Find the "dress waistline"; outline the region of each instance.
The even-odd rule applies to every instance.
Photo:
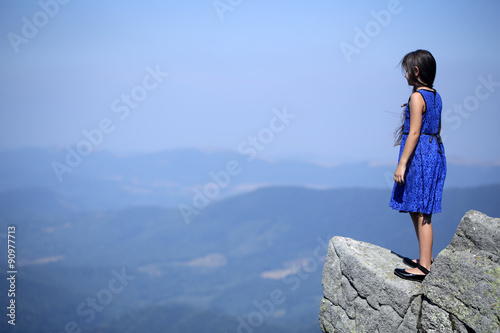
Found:
[[[442,141],[441,137],[439,133],[429,133],[421,132],[420,135],[426,135],[430,136],[429,144],[430,143],[432,142],[435,136],[438,143],[438,151],[441,155],[442,153]],[[410,133],[406,132],[403,132],[403,135],[407,135]]]

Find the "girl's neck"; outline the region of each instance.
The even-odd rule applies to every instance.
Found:
[[[415,85],[413,88],[413,90],[414,92],[420,90],[422,90],[435,91],[435,89],[431,88],[421,85]]]

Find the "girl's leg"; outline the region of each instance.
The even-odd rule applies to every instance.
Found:
[[[419,260],[419,264],[429,270],[431,265],[432,255],[433,237],[433,233],[431,221],[432,214],[414,213],[410,213],[412,219],[416,230],[419,247],[419,252],[420,256]],[[417,274],[423,274],[418,268],[405,270],[410,273]]]
[[[417,238],[417,240],[419,240],[418,227],[418,213],[415,213],[409,212],[411,218],[414,226],[415,231]],[[418,260],[416,259],[411,260],[416,263],[418,263]]]
[[[413,222],[417,238],[417,241],[419,238],[418,228],[419,218],[419,214],[417,213],[413,213],[411,212],[409,213]]]

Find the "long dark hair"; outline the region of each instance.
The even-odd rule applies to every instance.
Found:
[[[420,49],[409,53],[404,56],[400,63],[402,71],[407,71],[410,84],[414,85],[413,91],[416,91],[416,86],[423,86],[432,89],[436,73],[436,61],[432,54],[429,51]],[[404,128],[405,113],[403,109],[401,125],[394,133],[395,141],[395,146],[401,144]],[[418,77],[416,74],[416,66],[419,70]]]

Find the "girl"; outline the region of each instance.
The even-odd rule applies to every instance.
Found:
[[[394,185],[390,205],[394,209],[404,212],[409,212],[414,225],[419,245],[419,260],[404,259],[405,264],[409,265],[413,269],[395,269],[394,273],[401,278],[421,282],[430,271],[432,259],[433,231],[431,221],[432,214],[441,211],[441,201],[446,171],[446,161],[444,149],[440,138],[442,102],[440,96],[433,87],[436,70],[436,62],[431,53],[425,50],[417,50],[404,56],[401,63],[409,86],[413,86],[413,91],[405,107],[403,124],[396,134],[396,145],[400,144],[398,165],[394,174]]]

